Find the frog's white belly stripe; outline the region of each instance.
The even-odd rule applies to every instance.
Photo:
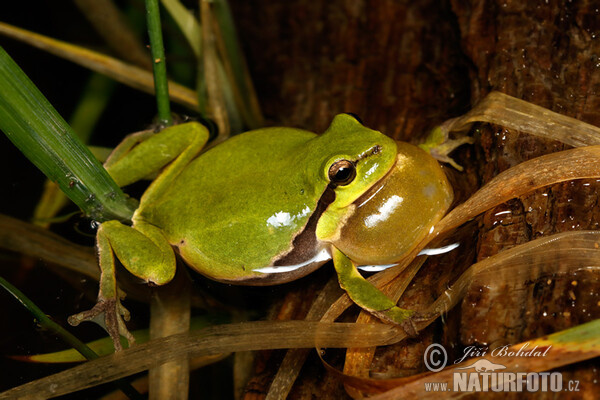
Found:
[[[288,266],[273,266],[257,269],[254,271],[262,273],[284,273],[293,271],[304,267],[310,264],[329,260],[332,257],[327,249],[323,249],[312,258],[302,263]],[[419,255],[436,255],[445,253],[453,250],[459,246],[459,243],[455,243],[439,248],[429,249],[425,249],[420,252]],[[378,272],[389,268],[397,264],[387,264],[385,265],[368,265],[358,266],[357,268],[363,271],[370,272]]]
[[[423,249],[418,255],[437,255],[446,253],[453,250],[458,247],[459,247],[459,243],[454,243],[443,247],[427,249]],[[379,272],[394,266],[398,264],[387,264],[385,265],[365,265],[357,266],[357,268],[363,271],[368,272]]]
[[[422,250],[418,255],[437,255],[446,253],[453,250],[458,247],[459,247],[460,243],[454,243],[443,247],[427,249],[427,248]]]
[[[329,249],[323,249],[312,258],[299,264],[286,266],[287,265],[279,266],[274,266],[266,267],[254,270],[255,272],[266,273],[283,273],[293,271],[314,263],[326,261],[332,258],[328,250]]]
[[[358,269],[367,272],[379,272],[394,266],[398,264],[387,264],[385,265],[365,265],[357,266]]]

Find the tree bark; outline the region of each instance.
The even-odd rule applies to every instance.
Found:
[[[412,2],[355,0],[315,1],[301,0],[244,2],[239,0],[231,2],[266,117],[274,124],[301,127],[319,132],[325,129],[335,113],[354,112],[368,125],[402,141],[419,141],[434,125],[462,113],[494,89],[596,125],[600,125],[598,81],[600,19],[597,3],[564,1],[537,2],[480,0],[423,0]],[[429,327],[418,338],[378,350],[370,374],[381,377],[404,376],[424,371],[423,350],[429,343],[441,342],[459,349],[465,346],[513,344],[595,319],[600,315],[598,275],[569,276],[541,283],[533,270],[531,286],[517,292],[507,287],[490,293],[475,287],[445,321]],[[574,229],[599,229],[598,182],[589,180],[557,184],[494,208],[461,231],[469,247],[459,255],[426,264],[417,277],[430,285],[431,293],[406,292],[403,304],[427,303],[445,290],[447,281],[468,264],[541,236]],[[473,147],[460,149],[456,159],[467,168],[459,178],[465,188],[463,197],[504,170],[527,159],[566,148],[561,143],[550,142],[491,125],[478,126]],[[326,374],[315,357],[305,367],[289,398],[340,398],[345,395],[341,383]],[[583,395],[591,396],[599,373],[589,362],[562,369],[564,379],[580,379]],[[252,394],[263,393],[277,365],[263,362],[261,377],[252,382]]]

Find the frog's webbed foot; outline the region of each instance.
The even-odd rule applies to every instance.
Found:
[[[120,336],[124,336],[127,340],[130,348],[136,342],[124,323],[130,319],[130,313],[122,304],[119,297],[105,298],[100,295],[98,301],[92,309],[70,316],[68,319],[69,324],[76,326],[85,321],[90,321],[95,322],[102,326],[108,333],[113,340],[115,351],[121,351],[123,347],[121,343]]]
[[[105,329],[113,340],[115,351],[122,351],[122,346],[119,335],[123,335],[128,341],[130,346],[136,341],[127,329],[125,323],[130,317],[129,311],[121,304],[121,299],[125,297],[124,293],[120,291],[117,286],[115,272],[115,262],[110,242],[106,233],[107,228],[109,229],[114,225],[121,225],[116,221],[109,221],[102,224],[98,230],[97,237],[97,242],[99,258],[99,262],[101,270],[98,299],[96,304],[92,309],[71,316],[68,320],[69,324],[76,326],[84,321],[92,321],[97,323]]]
[[[113,341],[116,352],[122,350],[122,345],[120,339],[121,335],[125,337],[131,346],[135,341],[124,322],[129,320],[130,314],[120,301],[125,295],[118,289],[115,274],[115,254],[124,267],[137,276],[149,282],[164,284],[171,280],[175,271],[175,256],[170,246],[159,229],[148,224],[140,223],[135,228],[127,226],[113,220],[101,223],[97,233],[97,245],[101,272],[97,304],[90,310],[75,315],[69,318],[69,324],[76,325],[83,321],[95,321],[106,329]]]

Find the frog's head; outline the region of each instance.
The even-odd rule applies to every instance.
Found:
[[[362,264],[388,264],[396,261],[413,248],[445,214],[453,199],[452,189],[439,163],[425,151],[407,143],[397,142],[379,132],[366,128],[350,115],[337,115],[328,129],[319,139],[322,153],[328,155],[321,167],[321,172],[329,182],[326,194],[322,197],[328,204],[318,221],[316,235],[319,240],[331,243],[356,262]]]
[[[321,200],[321,207],[327,206],[320,216],[317,228],[317,237],[321,239],[338,237],[345,220],[354,210],[354,203],[366,192],[379,181],[384,178],[394,165],[397,152],[397,146],[395,141],[379,132],[375,131],[364,126],[354,117],[348,114],[341,114],[336,116],[327,130],[311,142],[309,154],[318,155],[319,161],[311,164],[319,167],[312,172],[318,175],[312,178],[316,181],[326,182],[327,188]]]

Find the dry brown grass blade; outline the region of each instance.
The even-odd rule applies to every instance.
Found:
[[[211,22],[217,49],[221,57],[223,68],[227,78],[232,93],[231,94],[242,119],[250,129],[256,129],[264,126],[264,121],[254,86],[244,58],[240,56],[241,65],[239,65],[240,70],[237,75],[242,82],[236,81],[236,74],[227,50],[223,30],[215,13],[211,8],[212,15]],[[242,94],[242,90],[246,91],[245,95]]]
[[[168,285],[154,289],[151,301],[150,337],[153,339],[189,331],[190,323],[190,299],[191,283],[184,265],[180,265],[175,278]],[[189,359],[186,354],[176,359],[150,369],[149,374],[150,387],[149,388],[149,400],[187,400],[189,388],[189,374],[190,370]]]
[[[43,228],[0,214],[0,248],[24,254],[31,257],[44,260],[64,267],[94,279],[99,280],[99,271],[96,258],[92,249],[88,247],[77,245]]]
[[[536,189],[561,182],[579,179],[600,177],[600,145],[596,145],[567,150],[542,156],[519,164],[503,172],[495,177],[466,201],[452,210],[436,225],[433,237],[459,226],[468,220],[497,205],[530,192]]]
[[[540,351],[548,350],[545,357],[531,357],[523,358],[511,356],[499,356],[493,358],[493,363],[503,365],[507,369],[502,369],[502,373],[542,372],[547,371],[600,356],[600,341],[597,334],[600,323],[599,319],[586,324],[550,335],[507,347],[506,351],[515,353],[523,348],[532,349],[537,346]],[[429,382],[440,382],[447,383],[448,388],[453,388],[454,373],[466,373],[458,369],[467,367],[480,360],[487,360],[483,357],[477,357],[449,367],[437,373],[427,373],[404,379],[405,384],[401,384],[396,388],[368,398],[376,400],[389,400],[401,398],[406,399],[440,399],[440,392],[425,392],[425,384]],[[474,393],[467,391],[444,392],[444,398],[459,399]]]
[[[369,371],[373,358],[375,355],[376,347],[365,347],[361,348],[349,348],[346,353],[346,357],[343,371],[345,375],[369,377]],[[395,279],[385,288],[384,293],[397,302],[420,269],[428,257],[418,257]],[[361,311],[356,323],[376,323],[377,318],[366,312]],[[359,397],[362,395],[353,388],[349,386],[345,388],[352,397]],[[402,304],[398,305],[403,308]]]
[[[94,71],[105,75],[132,88],[154,95],[154,83],[152,73],[136,66],[124,62],[103,54],[25,30],[0,22],[0,34],[4,35],[23,42]],[[172,101],[194,110],[198,110],[198,101],[195,91],[174,82],[169,81],[169,93]]]
[[[183,356],[197,356],[239,351],[314,347],[317,342],[327,347],[374,346],[395,343],[398,336],[398,328],[392,325],[376,324],[325,323],[305,321],[260,321],[216,326],[187,334],[180,334],[154,340],[148,342],[106,357],[91,361],[67,370],[14,388],[0,394],[0,399],[28,399],[56,397],[131,375]]]
[[[126,21],[120,10],[117,8],[112,0],[74,0],[74,2],[98,33],[116,54],[123,59],[131,63],[148,70],[152,70],[151,55],[136,36]]]
[[[68,281],[73,283],[81,281],[70,270],[98,281],[100,274],[95,253],[93,248],[75,244],[41,227],[4,215],[0,214],[0,248],[16,252],[38,260],[42,260],[56,265],[63,268],[55,268],[55,272]],[[148,301],[148,287],[129,280],[123,280],[121,284],[123,289],[133,298],[142,301]]]
[[[460,276],[445,293],[441,294],[425,311],[425,315],[431,314],[432,318],[417,323],[418,330],[423,329],[436,320],[439,315],[448,311],[458,304],[472,285],[482,286],[489,290],[493,290],[499,286],[514,285],[519,287],[525,285],[534,285],[540,279],[556,279],[560,274],[575,273],[579,274],[600,270],[600,249],[598,245],[600,238],[600,231],[571,231],[540,238],[504,251],[473,265]],[[390,390],[383,398],[396,398],[401,394],[410,394],[413,389],[415,394],[426,395],[422,382],[444,382],[445,376],[443,371],[435,379],[425,380],[421,378],[433,375],[428,374],[402,378],[376,380],[363,376],[350,375],[347,371],[343,374],[325,362],[326,367],[335,374],[351,389],[349,393],[355,398],[363,398],[363,392],[373,394]],[[533,358],[504,360],[494,361],[506,365],[513,365],[516,372],[531,371],[541,371],[591,358],[596,356],[583,356],[577,352],[583,346],[590,346],[590,351],[600,353],[600,339],[597,337],[588,342],[586,338],[579,341],[580,336],[571,336],[571,343],[567,347],[566,359],[560,359],[566,354],[560,353],[541,360],[545,369],[539,370],[539,359]],[[569,330],[585,334],[586,328],[574,327]],[[498,274],[509,278],[498,282]],[[414,386],[410,383],[416,380],[420,382],[420,386]],[[532,280],[532,270],[537,279]],[[473,363],[477,359],[471,359],[467,364]]]
[[[202,60],[208,100],[208,111],[219,128],[219,135],[213,143],[215,144],[227,138],[230,132],[229,118],[223,92],[224,86],[219,69],[219,64],[216,46],[216,41],[213,29],[211,6],[209,1],[204,0],[200,0],[202,39],[203,56]]]
[[[311,349],[292,349],[288,350],[273,380],[267,394],[266,400],[273,400],[286,398],[300,372],[306,358]],[[327,283],[313,303],[305,319],[308,321],[318,321],[327,310],[333,301],[339,296],[341,290],[336,276],[334,276]]]
[[[508,129],[515,130],[537,136],[558,141],[576,147],[596,145],[600,145],[600,128],[581,121],[549,110],[545,108],[505,94],[500,92],[491,92],[471,110],[464,115],[447,121],[440,126],[444,133],[455,131],[466,131],[476,122],[486,122],[500,125]]]

